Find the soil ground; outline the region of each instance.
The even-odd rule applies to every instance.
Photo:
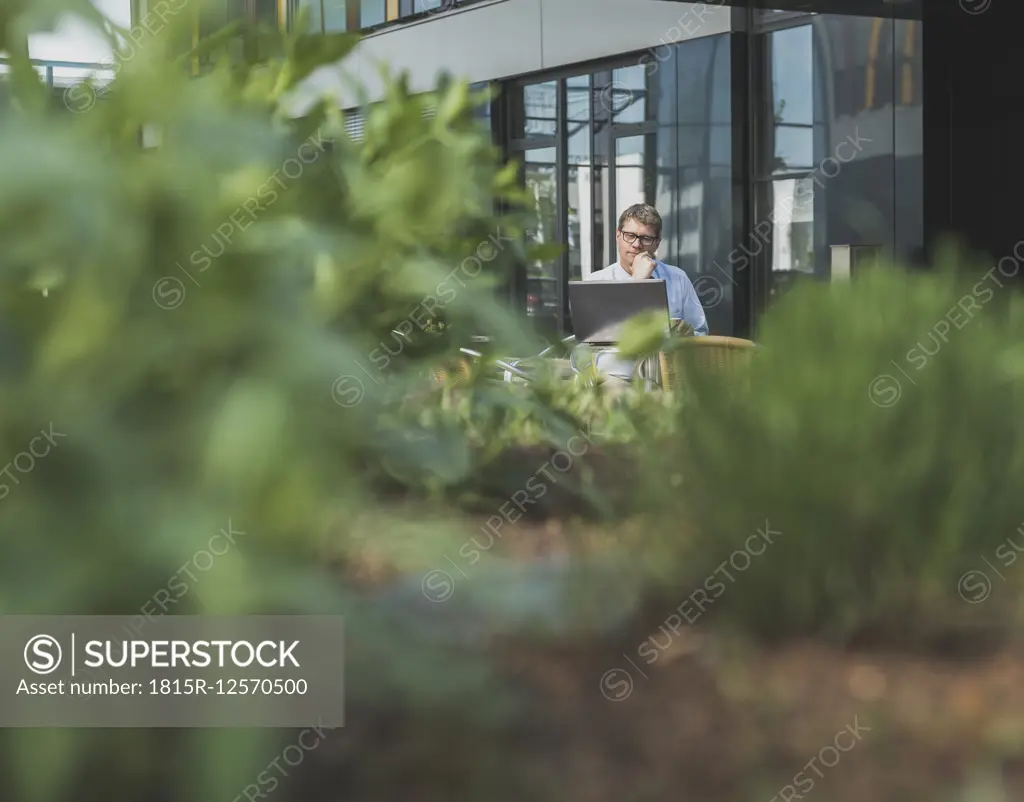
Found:
[[[868,651],[848,651],[809,641],[757,646],[694,626],[669,636],[656,630],[655,659],[645,662],[637,656],[645,635],[618,636],[603,643],[496,644],[493,655],[502,674],[525,694],[517,721],[482,732],[447,714],[419,718],[400,706],[350,709],[348,726],[330,741],[303,778],[301,798],[313,802],[368,800],[387,802],[558,800],[562,802],[762,802],[812,799],[832,802],[1024,799],[1024,650],[1010,645],[966,658],[910,652],[900,644]],[[518,525],[500,540],[500,553],[528,561],[571,550],[568,525],[557,521]],[[371,554],[354,571],[364,582],[388,574]],[[591,542],[601,542],[608,534],[594,529]]]

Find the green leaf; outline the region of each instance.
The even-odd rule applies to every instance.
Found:
[[[197,45],[177,58],[177,63],[186,64],[195,57],[203,60],[227,53],[230,45],[239,39],[242,29],[242,24],[241,20],[235,20],[201,40]]]
[[[645,358],[654,354],[661,350],[665,342],[665,324],[664,313],[653,311],[639,314],[627,321],[622,332],[619,345],[619,352],[627,358]]]
[[[20,108],[31,113],[40,113],[48,106],[48,91],[42,79],[31,62],[27,40],[19,37],[10,37],[14,40],[8,42],[10,71],[8,79],[12,94]]]
[[[334,33],[330,34],[302,35],[297,37],[291,47],[290,55],[291,71],[286,89],[290,89],[321,67],[334,64],[346,57],[358,43],[361,37],[354,33]]]
[[[443,96],[437,109],[435,120],[441,127],[448,127],[454,123],[471,108],[469,86],[464,82],[460,81],[453,84]]]

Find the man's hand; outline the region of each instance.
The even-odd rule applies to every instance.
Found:
[[[634,259],[632,265],[632,278],[635,280],[644,280],[649,278],[657,266],[654,258],[648,253],[644,252],[637,255]]]

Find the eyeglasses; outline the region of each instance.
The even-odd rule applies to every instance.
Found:
[[[624,241],[628,244],[633,244],[639,239],[641,246],[645,248],[649,248],[657,242],[659,238],[655,236],[649,236],[639,235],[635,233],[623,231],[620,228],[620,233]]]

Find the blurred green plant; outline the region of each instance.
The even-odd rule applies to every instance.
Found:
[[[374,503],[367,477],[386,456],[433,465],[437,459],[382,425],[403,381],[419,381],[425,366],[441,363],[469,334],[485,334],[509,353],[531,353],[536,347],[495,291],[523,254],[520,214],[494,212],[522,201],[514,167],[502,167],[473,114],[482,97],[458,82],[415,96],[404,78],[388,79],[383,99],[367,108],[365,139],[355,142],[345,134],[343,114],[326,99],[292,120],[289,94],[318,66],[335,62],[353,46],[355,38],[243,30],[201,44],[213,67],[196,79],[186,75],[191,14],[182,12],[123,65],[111,87],[84,113],[68,114],[24,69],[12,86],[20,101],[0,118],[0,235],[0,335],[0,449],[12,460],[48,424],[66,437],[3,497],[4,559],[0,568],[0,610],[9,614],[133,614],[230,518],[248,533],[244,546],[218,559],[216,575],[178,601],[173,613],[351,612],[360,598],[311,559],[331,512],[341,505],[349,516]],[[159,737],[47,731],[10,735],[3,740],[4,796],[29,802],[146,797],[156,775],[168,797],[230,801],[272,755],[273,733],[208,731],[163,743]],[[414,695],[426,707],[483,685],[484,667],[465,656],[407,638],[381,608],[352,617],[345,636],[359,655],[347,680],[369,699]],[[427,299],[442,313],[445,335],[392,360],[380,376],[366,376],[369,355],[392,330],[417,316]],[[8,52],[27,54],[27,35],[61,11],[82,11],[82,3],[53,1],[44,20],[33,5],[5,3],[0,21]],[[362,377],[358,404],[336,393],[338,377]],[[495,238],[502,244],[477,274],[465,262]],[[465,434],[454,431],[444,452],[457,461],[473,447]],[[241,62],[226,55],[236,35],[256,43]],[[422,540],[451,538],[450,525],[423,526]],[[418,667],[438,661],[427,677],[405,669],[414,648]],[[168,770],[166,754],[180,757],[177,770]]]
[[[646,358],[656,354],[665,347],[669,335],[665,327],[665,317],[663,312],[651,311],[637,314],[624,324],[618,348],[619,353],[625,358],[640,359]]]
[[[191,14],[180,14],[120,69],[112,86],[83,114],[56,108],[27,61],[27,35],[71,10],[115,38],[80,0],[3,3],[0,21],[18,103],[0,119],[0,446],[11,461],[48,426],[62,434],[52,452],[3,488],[0,612],[134,614],[230,519],[248,535],[172,609],[174,613],[339,612],[348,615],[353,703],[431,719],[419,764],[444,766],[444,799],[540,799],[535,790],[520,790],[475,726],[503,727],[515,700],[472,650],[459,650],[422,629],[407,597],[373,595],[343,584],[317,557],[326,537],[344,561],[350,540],[384,537],[410,523],[375,495],[377,477],[396,468],[407,485],[438,493],[458,486],[517,446],[560,447],[581,428],[607,446],[629,445],[638,462],[615,466],[614,481],[648,511],[650,546],[627,557],[672,580],[701,581],[767,520],[783,534],[720,603],[756,632],[850,632],[877,625],[899,626],[957,602],[956,579],[1013,532],[1022,519],[1014,494],[1020,479],[1021,304],[978,314],[928,356],[893,405],[876,379],[923,341],[961,297],[952,278],[878,274],[843,289],[799,288],[770,315],[748,393],[698,387],[682,408],[671,398],[545,378],[525,389],[482,380],[430,390],[430,372],[451,362],[473,335],[486,335],[495,354],[532,354],[539,346],[498,295],[513,265],[550,256],[521,246],[525,215],[528,199],[473,118],[479,96],[457,81],[416,96],[402,77],[387,80],[382,100],[366,107],[365,138],[354,142],[329,98],[293,117],[295,91],[304,77],[347,54],[354,38],[231,28],[184,55],[175,43],[189,39]],[[2,738],[3,798],[32,802],[165,798],[232,801],[278,751],[266,733],[234,730],[176,734],[38,730]],[[416,520],[416,552],[438,559],[469,540],[460,523]],[[384,798],[365,779],[388,763],[371,760],[349,776],[351,798]],[[636,354],[666,346],[661,325],[625,343]],[[433,726],[442,720],[462,736],[455,756]],[[210,69],[193,79],[184,68],[200,52]],[[375,514],[373,533],[355,532],[366,509]],[[449,637],[465,635],[465,621],[454,618]]]
[[[688,583],[706,596],[712,589],[704,583],[766,523],[783,534],[729,582],[722,573],[706,606],[761,634],[822,634],[841,639],[882,634],[902,640],[964,626],[998,626],[1015,616],[1024,574],[1012,578],[983,605],[968,604],[957,582],[1015,534],[1024,517],[1018,489],[1024,482],[1024,424],[1019,413],[1024,396],[1022,302],[991,276],[965,283],[963,259],[950,253],[934,274],[914,275],[890,265],[866,274],[847,286],[807,284],[794,289],[767,315],[747,387],[698,376],[686,409],[686,436],[653,471],[664,474],[670,464],[686,466],[683,498],[673,504],[676,490],[665,486],[650,502],[659,521],[682,504],[693,531],[669,541]]]
[[[418,471],[392,462],[384,465],[390,477],[411,490],[434,496],[448,495],[454,490],[472,494],[475,483],[487,474],[488,466],[499,465],[510,452],[549,448],[555,450],[564,449],[567,440],[583,430],[591,436],[598,455],[607,449],[643,452],[649,446],[675,434],[679,421],[676,396],[645,392],[640,383],[622,391],[610,391],[605,384],[585,381],[585,375],[567,379],[541,362],[529,383],[513,384],[494,379],[483,366],[466,382],[446,382],[412,395],[382,425],[420,441],[425,452],[435,455],[436,463],[428,467],[420,460]],[[621,477],[605,475],[595,484],[584,487],[580,502],[586,506],[608,489],[599,483],[621,483]],[[457,440],[471,445],[461,461],[443,447],[447,433],[457,433]],[[489,488],[493,492],[511,492],[518,489],[522,479],[510,474],[507,488]]]

